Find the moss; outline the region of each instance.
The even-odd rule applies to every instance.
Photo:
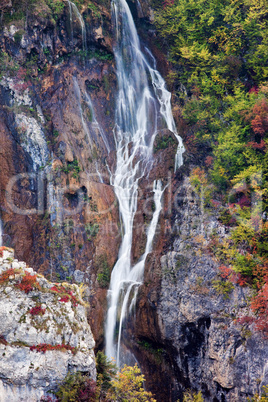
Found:
[[[106,255],[103,255],[98,257],[96,264],[98,268],[97,280],[101,288],[106,288],[109,286],[110,280],[110,267],[109,267]]]
[[[149,341],[147,340],[141,340],[137,342],[141,348],[148,352],[152,355],[154,359],[157,364],[161,364],[164,352],[164,348],[160,348]]]
[[[166,149],[170,144],[170,146],[174,146],[177,145],[177,141],[176,140],[173,136],[169,135],[165,135],[161,136],[157,135],[154,142],[154,152],[156,152],[161,149]]]
[[[214,280],[212,281],[213,287],[216,291],[218,294],[223,295],[224,298],[227,299],[230,297],[230,294],[234,288],[234,285],[229,281],[228,280],[226,281],[219,279],[221,280]]]
[[[176,256],[176,268],[177,270],[182,269],[186,269],[188,265],[189,261],[189,259],[181,254]]]

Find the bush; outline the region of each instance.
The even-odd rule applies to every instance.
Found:
[[[183,402],[203,402],[204,400],[202,396],[202,394],[200,390],[198,393],[190,392],[192,391],[188,391],[184,394],[183,398]]]
[[[24,275],[20,283],[16,284],[15,287],[19,288],[19,289],[27,294],[35,288],[39,289],[40,290],[41,288],[38,282],[37,281],[37,277],[36,275],[32,275],[28,272],[26,272],[25,277]]]
[[[59,402],[94,402],[98,400],[98,395],[99,391],[95,381],[94,381],[85,375],[80,372],[74,373],[68,373],[63,383],[59,387],[58,391],[55,394]]]
[[[30,314],[35,316],[38,315],[44,315],[45,313],[45,309],[42,309],[41,306],[38,306],[31,308],[29,311]]]

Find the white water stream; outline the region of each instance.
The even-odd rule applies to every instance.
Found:
[[[153,61],[153,68],[147,60],[141,50],[140,43],[134,22],[129,8],[125,0],[112,0],[112,7],[113,18],[116,32],[116,45],[114,49],[117,69],[118,89],[114,135],[116,147],[117,162],[115,171],[111,176],[111,182],[118,200],[123,232],[123,237],[119,252],[118,259],[113,269],[108,294],[108,310],[105,330],[106,356],[116,358],[117,366],[121,365],[120,347],[124,318],[135,304],[138,288],[142,283],[146,257],[151,250],[161,208],[161,200],[163,192],[160,181],[154,181],[153,186],[155,209],[147,233],[146,250],[136,265],[131,266],[131,256],[134,219],[137,209],[139,179],[148,173],[152,162],[153,144],[159,128],[167,128],[174,133],[178,141],[178,148],[176,158],[176,168],[182,164],[182,155],[184,148],[175,126],[170,103],[171,95],[165,87],[165,83],[159,72],[155,68],[155,60],[148,50],[147,51]],[[119,328],[117,342],[115,334],[117,324]]]
[[[69,0],[66,1],[68,1],[69,9],[70,20],[71,32],[71,39],[73,43],[74,35],[73,28],[74,20],[77,19],[78,19],[79,22],[81,27],[82,39],[83,51],[86,51],[87,49],[87,45],[86,30],[85,23],[82,16],[79,11],[77,7],[74,3]]]

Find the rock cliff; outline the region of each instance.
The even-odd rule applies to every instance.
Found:
[[[107,165],[112,166],[114,147],[112,117],[114,113],[114,100],[116,83],[112,50],[110,5],[93,5],[90,1],[85,2],[80,14],[76,6],[70,1],[32,2],[28,9],[25,4],[14,1],[14,10],[7,9],[2,18],[3,25],[0,31],[0,55],[1,59],[0,84],[0,202],[4,244],[15,249],[16,257],[25,261],[52,280],[81,281],[94,288],[94,296],[90,296],[92,312],[92,329],[101,341],[102,326],[108,282],[96,279],[109,274],[116,259],[120,240],[117,206],[113,191],[109,184]]]
[[[87,322],[86,311],[78,286],[74,285],[51,283],[24,263],[14,259],[14,252],[10,249],[1,248],[0,263],[0,319],[1,323],[0,346],[1,361],[0,376],[0,401],[39,401],[41,397],[51,390],[55,390],[57,386],[64,378],[68,371],[80,371],[88,373],[92,379],[96,379],[96,372],[94,350],[95,343],[89,326]]]
[[[203,209],[199,198],[190,184],[185,172],[182,179],[173,183],[173,212],[169,225],[161,225],[167,241],[160,254],[154,251],[148,258],[144,284],[141,290],[134,324],[130,319],[127,335],[128,342],[147,376],[147,385],[157,396],[158,400],[175,401],[182,397],[183,392],[187,389],[201,390],[205,401],[246,401],[256,393],[260,393],[263,386],[268,384],[267,362],[268,358],[268,340],[249,323],[239,323],[239,318],[250,315],[249,299],[253,290],[234,285],[227,289],[220,275],[219,266],[210,250],[211,234],[218,234],[222,239],[228,235],[228,229],[219,223],[216,210],[211,208]]]

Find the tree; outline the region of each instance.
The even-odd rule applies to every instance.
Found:
[[[108,394],[108,400],[119,402],[156,402],[151,393],[144,390],[143,385],[145,379],[136,363],[135,367],[128,366],[124,366],[121,371],[117,374],[116,378],[111,381],[112,386]]]
[[[111,381],[115,378],[117,373],[117,369],[116,365],[109,360],[106,355],[100,351],[99,350],[96,356],[97,379],[97,383],[100,389],[100,401],[105,400],[108,391],[111,387],[112,386]]]

